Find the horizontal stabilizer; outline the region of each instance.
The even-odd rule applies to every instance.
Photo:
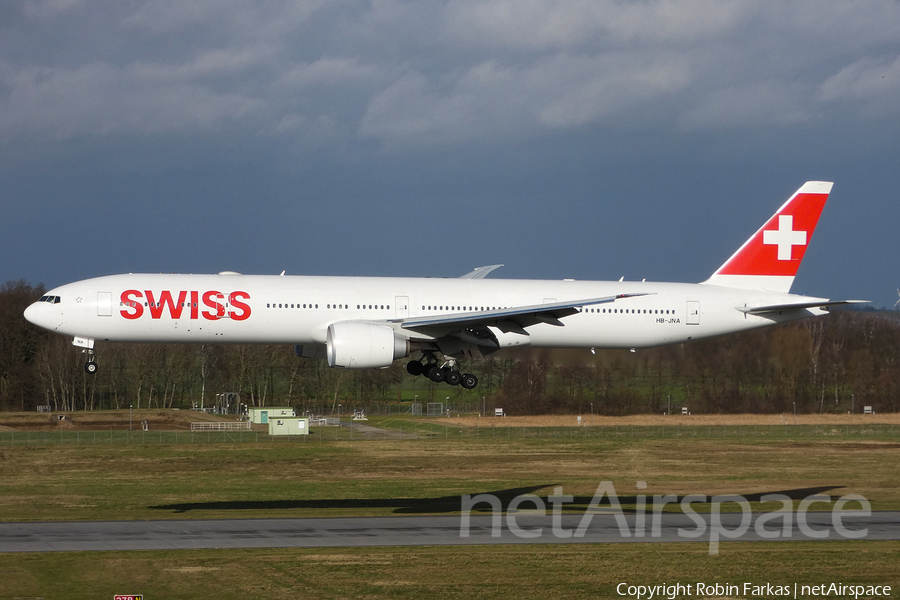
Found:
[[[758,315],[762,315],[793,310],[802,310],[812,308],[819,308],[826,309],[832,306],[866,303],[870,301],[858,300],[830,301],[820,301],[800,303],[782,304],[753,307],[742,306],[736,307],[738,311],[748,314]]]

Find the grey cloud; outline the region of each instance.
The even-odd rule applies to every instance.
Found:
[[[0,112],[0,135],[9,138],[25,134],[57,139],[80,135],[92,136],[134,131],[152,133],[205,129],[221,119],[240,118],[257,111],[265,104],[262,100],[235,93],[217,93],[198,84],[181,81],[181,76],[161,78],[159,70],[151,69],[153,76],[148,76],[146,67],[140,64],[118,69],[106,63],[92,63],[73,69],[34,67],[15,70],[14,75],[8,66],[0,71],[6,75],[2,83],[10,89]]]
[[[863,102],[863,112],[872,116],[900,113],[900,55],[892,57],[865,57],[848,65],[822,83],[819,90],[822,100],[828,102]]]
[[[122,77],[149,85],[166,84],[176,82],[200,83],[204,81],[215,81],[220,78],[241,75],[250,69],[263,67],[267,59],[264,55],[248,50],[211,50],[183,63],[171,64],[139,61],[120,70]]]
[[[693,40],[720,36],[739,27],[753,11],[753,3],[722,0],[718,1],[698,0],[647,2],[630,2],[583,0],[548,2],[537,0],[462,0],[448,2],[446,10],[446,34],[449,39],[475,41],[488,45],[522,49],[533,48],[556,49],[584,46],[593,47],[615,46],[627,42],[667,42]]]
[[[57,17],[77,8],[83,3],[83,0],[28,0],[23,4],[22,11],[24,16],[31,18],[44,19]]]
[[[680,117],[678,122],[684,129],[698,129],[752,127],[772,125],[787,125],[807,122],[814,117],[814,107],[810,106],[812,91],[809,86],[791,84],[780,81],[758,81],[739,87],[732,87],[711,92],[700,104]]]
[[[313,62],[297,64],[285,70],[280,76],[276,85],[291,88],[306,88],[316,86],[332,86],[357,83],[374,84],[385,79],[388,73],[386,69],[378,65],[369,65],[361,63],[358,59],[347,57],[324,57]]]
[[[186,32],[194,32],[198,29],[215,32],[222,39],[229,37],[240,39],[277,39],[281,36],[308,22],[319,9],[326,5],[337,3],[324,0],[282,0],[254,2],[239,0],[152,0],[130,4],[135,8],[122,17],[122,24],[127,27],[145,30],[156,35]]]
[[[539,119],[542,124],[554,127],[572,127],[612,119],[611,124],[629,125],[646,124],[646,119],[634,120],[633,115],[645,106],[664,96],[671,96],[685,89],[691,82],[691,67],[686,59],[678,56],[656,57],[637,54],[624,56],[606,55],[577,60],[561,57],[549,64],[550,70],[567,73],[566,81],[560,82],[558,96],[539,111]]]
[[[555,55],[524,66],[508,66],[495,61],[486,61],[463,71],[432,80],[422,73],[408,73],[374,96],[362,121],[360,132],[362,136],[383,137],[393,141],[418,142],[427,139],[434,144],[515,134],[515,130],[532,133],[536,128],[564,129],[612,118],[621,123],[630,121],[629,112],[653,102],[657,97],[682,90],[690,80],[688,64],[677,56],[660,60],[645,56],[581,56]]]
[[[337,144],[354,136],[393,147],[430,146],[490,138],[519,139],[589,125],[614,128],[671,125],[694,130],[812,122],[835,110],[890,114],[898,105],[897,53],[884,53],[900,32],[900,9],[895,1],[879,0],[852,5],[817,1],[660,0],[645,2],[602,0],[433,0],[428,2],[291,0],[248,3],[240,0],[158,0],[119,2],[64,0],[28,0],[21,10],[32,21],[43,21],[48,42],[58,37],[73,45],[64,52],[33,51],[0,64],[0,133],[7,141],[17,136],[66,136],[208,130],[236,122],[247,132],[305,137],[315,130],[316,148],[330,140]],[[79,36],[68,27],[85,29]]]

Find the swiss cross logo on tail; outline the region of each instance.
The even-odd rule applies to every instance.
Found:
[[[787,292],[790,288],[809,243],[833,184],[829,182],[810,181],[805,184],[727,261],[714,274],[706,283],[724,286]]]
[[[792,256],[792,249],[794,245],[806,246],[807,235],[806,231],[797,231],[793,230],[793,215],[778,215],[778,222],[779,226],[777,230],[763,230],[763,244],[777,246],[777,260],[781,261],[786,260],[791,260]]]

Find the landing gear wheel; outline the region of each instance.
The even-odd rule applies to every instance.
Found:
[[[477,385],[478,381],[476,377],[471,374],[467,373],[462,375],[460,383],[464,389],[474,389]]]
[[[453,370],[449,370],[446,372],[445,379],[446,383],[453,386],[459,385],[461,382],[462,376],[459,371]]]
[[[444,382],[445,378],[445,372],[440,368],[435,365],[430,365],[432,366],[427,367],[423,374],[436,383]]]
[[[417,361],[410,361],[407,365],[407,370],[409,374],[415,376],[419,376],[423,374],[425,367],[421,362]]]
[[[98,369],[97,363],[91,360],[84,365],[84,369],[87,374],[92,375],[96,373]]]

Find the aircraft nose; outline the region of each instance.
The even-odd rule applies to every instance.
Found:
[[[36,302],[28,306],[23,313],[26,320],[35,325],[41,325],[38,318],[39,308],[40,303]]]
[[[53,330],[59,323],[59,311],[53,311],[53,305],[45,302],[35,302],[28,306],[25,310],[23,314],[26,320],[35,325],[46,329]]]

